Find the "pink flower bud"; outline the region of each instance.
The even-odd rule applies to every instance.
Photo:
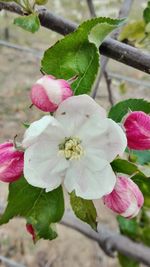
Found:
[[[9,141],[2,144],[0,144],[0,180],[4,182],[12,182],[17,180],[18,179],[19,179],[23,172],[24,158],[24,152],[22,151],[17,151],[12,141]]]
[[[35,243],[36,241],[36,234],[34,229],[32,225],[32,224],[27,223],[26,226],[27,231],[30,235],[31,234],[33,242]]]
[[[141,111],[134,111],[136,112],[132,112],[126,116],[124,123],[124,127],[125,129],[128,142],[128,146],[130,149],[141,150],[145,150],[150,149],[150,115],[147,114]]]
[[[119,214],[124,217],[128,218],[132,218],[136,216],[141,208],[143,204],[144,200],[142,193],[138,187],[130,178],[124,177],[118,177],[117,180],[114,190],[109,194],[103,197],[104,204],[113,211],[118,214]]]
[[[36,82],[33,86],[31,92],[31,100],[34,105],[40,109],[45,112],[54,112],[58,107],[61,102],[69,97],[73,95],[73,93],[70,86],[68,82],[62,79],[57,79],[54,77],[50,75],[45,75]]]

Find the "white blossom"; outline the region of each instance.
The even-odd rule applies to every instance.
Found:
[[[46,189],[47,192],[56,188],[63,183],[68,191],[69,192],[75,191],[76,195],[86,199],[98,199],[112,191],[116,182],[116,177],[111,167],[110,162],[115,159],[117,155],[121,155],[124,151],[127,145],[127,141],[124,133],[120,126],[112,120],[106,117],[106,113],[104,109],[97,104],[92,98],[86,95],[82,95],[78,96],[73,96],[63,101],[59,106],[54,116],[55,117],[48,115],[39,120],[32,123],[25,133],[23,144],[25,151],[24,175],[30,185]]]

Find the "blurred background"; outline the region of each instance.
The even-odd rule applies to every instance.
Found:
[[[12,139],[17,134],[20,140],[24,131],[23,122],[30,122],[40,117],[41,113],[35,108],[28,108],[31,104],[29,97],[30,88],[35,81],[41,76],[40,69],[40,60],[44,51],[63,36],[42,27],[37,33],[33,34],[27,32],[13,24],[13,19],[16,15],[2,10],[0,13],[0,143],[7,139]],[[25,221],[20,219],[14,219],[8,225],[0,227],[0,254],[15,260],[27,266],[38,267],[94,267],[115,267],[119,266],[117,260],[108,258],[101,250],[98,245],[75,231],[69,229],[64,226],[58,226],[59,237],[53,241],[39,241],[36,246],[33,245],[31,238],[25,230]],[[107,68],[107,73],[108,79],[102,78],[99,84],[96,100],[108,110],[112,104],[124,99],[132,97],[150,99],[150,76],[144,73],[114,61],[110,59]],[[145,31],[142,18],[144,9],[148,1],[140,0],[134,0],[128,17],[127,26],[123,30],[119,36],[119,40],[124,41],[144,51],[149,51],[150,48],[149,29],[146,29],[148,33],[145,38]],[[91,17],[86,0],[49,0],[46,6],[50,11],[79,23]],[[93,0],[97,16],[108,16],[114,18],[118,16],[120,7],[123,1],[119,0]],[[101,221],[113,229],[117,229],[117,224],[114,216],[101,207],[100,208],[102,216]],[[7,186],[1,183],[0,188],[0,203],[6,203],[7,193]],[[7,43],[19,45],[21,49],[15,49],[11,47],[7,47]],[[0,266],[8,266],[8,265],[0,263]]]

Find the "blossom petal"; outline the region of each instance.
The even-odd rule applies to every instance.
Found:
[[[65,136],[62,128],[58,121],[53,117],[49,115],[48,117],[48,115],[43,117],[40,120],[33,122],[27,130],[26,130],[22,144],[26,149],[28,147],[37,141],[43,134],[46,138],[47,135],[52,140],[62,140]]]
[[[105,163],[102,169],[98,171],[94,172],[93,172],[88,168],[84,168],[83,164],[80,162],[73,163],[71,167],[67,170],[66,176],[64,182],[65,186],[70,193],[74,190],[75,190],[76,195],[81,197],[85,199],[96,199],[100,198],[106,194],[110,193],[113,189],[115,185],[116,181],[116,177],[109,163],[105,161]]]
[[[96,134],[94,138],[88,139],[88,144],[87,142],[86,146],[92,149],[100,149],[102,152],[102,158],[110,162],[115,159],[117,155],[122,155],[125,150],[125,149],[127,146],[127,140],[125,134],[120,126],[112,120],[111,119],[107,119],[107,129],[100,135]],[[100,122],[103,123],[103,122],[104,121]]]
[[[82,140],[86,147],[87,146],[88,148],[88,144],[90,140],[93,142],[95,141],[95,138],[99,140],[100,139],[102,134],[105,134],[108,129],[109,123],[108,125],[108,120],[107,118],[100,120],[99,119],[96,115],[93,115],[91,118],[87,119],[87,121],[82,125],[81,126],[78,130],[77,136]]]
[[[34,144],[25,151],[24,162],[25,160],[24,167],[24,175],[29,184],[33,185],[34,186],[47,189],[47,191],[51,191],[57,187],[61,184],[63,178],[63,174],[65,170],[68,166],[68,162],[65,158],[58,155],[58,148],[57,143],[54,143],[49,140],[40,140],[40,142]]]
[[[86,95],[78,95],[80,96],[75,96],[71,97],[66,100],[63,101],[59,106],[55,114],[56,119],[63,125],[64,125],[67,131],[68,136],[70,136],[75,135],[78,129],[92,116],[96,116],[96,114],[99,119],[103,119],[106,118],[106,111],[95,102],[90,96]]]

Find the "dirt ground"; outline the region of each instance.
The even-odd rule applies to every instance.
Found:
[[[105,255],[96,243],[90,240],[73,230],[69,229],[62,225],[58,225],[58,229],[59,237],[53,241],[40,241],[35,245],[32,244],[31,238],[25,229],[25,221],[21,219],[14,219],[8,224],[0,227],[0,255],[6,256],[28,267],[104,267],[115,267],[119,266],[117,260],[108,258]],[[40,67],[40,59],[31,54],[14,50],[1,46],[0,49],[0,134],[0,143],[8,139],[12,139],[17,133],[19,141],[22,137],[25,129],[22,125],[23,122],[30,122],[38,118],[43,114],[35,108],[29,109],[31,103],[29,97],[29,92],[32,85],[41,75],[39,71]],[[137,81],[141,81],[140,86],[132,82],[124,81],[124,78],[120,79],[112,78],[112,90],[113,98],[115,103],[122,99],[130,98],[130,97],[150,99],[150,86],[148,86],[150,79],[148,75],[116,62],[110,60],[108,67],[108,72],[117,74],[128,77]],[[32,41],[32,48],[43,50],[49,47],[59,36],[47,31],[45,29],[43,34],[40,30],[38,42],[29,34],[22,34],[22,38],[18,40],[17,37],[22,31],[18,30],[17,35],[14,26],[10,25],[10,41],[18,43],[27,46],[31,46]],[[110,105],[106,86],[104,78],[100,84],[97,100],[103,107],[109,109]],[[110,228],[117,229],[115,216],[102,207],[100,207],[101,213],[101,222],[106,224]],[[0,203],[6,203],[7,195],[7,184],[0,183]],[[122,82],[125,83],[124,90],[119,89]],[[2,39],[3,33],[3,29],[1,26],[0,33]],[[0,263],[1,267],[9,265]]]

